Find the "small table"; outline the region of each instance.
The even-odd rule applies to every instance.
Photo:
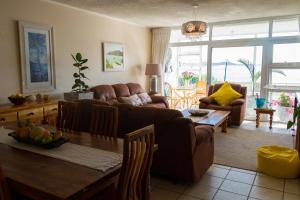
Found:
[[[275,111],[274,109],[264,108],[257,108],[253,109],[256,111],[256,128],[260,127],[259,126],[260,120],[260,114],[266,114],[270,115],[269,124],[269,129],[272,129],[273,115]]]
[[[222,131],[223,133],[227,133],[227,126],[228,118],[230,114],[230,111],[208,110],[211,112],[207,115],[202,117],[197,116],[193,116],[189,113],[189,109],[186,109],[182,111],[183,116],[192,120],[194,124],[199,125],[207,125],[211,126],[215,129],[221,125],[222,125]]]

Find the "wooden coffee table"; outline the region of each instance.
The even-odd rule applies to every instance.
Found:
[[[225,133],[227,132],[227,126],[228,118],[230,114],[230,111],[225,111],[211,110],[207,110],[211,112],[207,115],[202,117],[197,116],[193,116],[189,113],[189,109],[185,109],[181,111],[184,117],[191,119],[196,125],[209,125],[213,127],[215,129],[221,125],[222,125],[222,132]]]

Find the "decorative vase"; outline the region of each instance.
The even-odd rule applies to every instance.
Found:
[[[186,87],[190,87],[190,80],[185,80],[184,83],[185,88]]]
[[[293,109],[295,108],[291,107],[288,107],[278,106],[277,111],[278,109],[278,115],[281,122],[286,122],[284,123],[288,122],[288,121],[293,119]]]

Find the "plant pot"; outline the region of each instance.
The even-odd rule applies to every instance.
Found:
[[[68,93],[64,93],[64,99],[68,101],[73,101],[85,99],[93,99],[94,97],[94,92],[78,92],[80,93],[72,92],[66,92]]]
[[[278,106],[277,111],[278,111],[278,115],[281,122],[286,122],[284,123],[288,122],[288,121],[293,119],[293,112],[294,108],[292,107],[288,107]]]

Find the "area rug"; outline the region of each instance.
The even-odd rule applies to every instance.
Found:
[[[268,145],[279,145],[288,147],[292,148],[293,146],[294,137],[288,134],[272,133],[268,132],[258,131],[249,130],[241,128],[228,128],[227,133],[223,133],[218,129],[214,134],[215,145],[214,159],[214,163],[233,167],[250,170],[257,171],[256,150],[257,147]]]

